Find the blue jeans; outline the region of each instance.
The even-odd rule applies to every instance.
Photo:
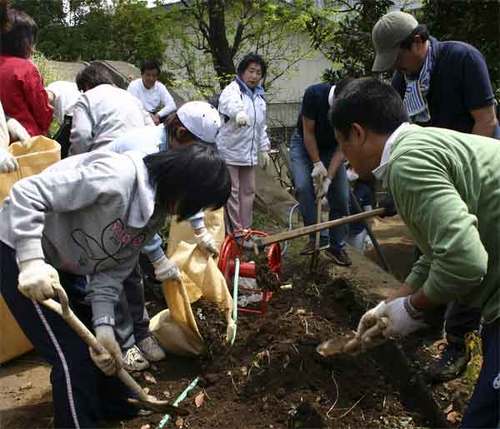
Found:
[[[473,393],[461,424],[461,428],[500,428],[500,319],[495,322],[483,325],[481,337],[482,337],[483,364]]]
[[[300,205],[300,209],[303,219],[304,225],[311,225],[317,222],[316,200],[314,190],[313,182],[311,175],[313,166],[303,142],[303,138],[295,130],[291,137],[290,146],[290,169],[293,177],[297,199]],[[335,219],[349,215],[349,191],[345,167],[342,163],[337,172],[327,194],[327,198],[329,206],[329,219]],[[329,230],[329,238],[330,246],[336,249],[344,247],[349,228],[347,224]],[[335,151],[334,147],[331,149],[320,149],[320,158],[327,169]],[[328,237],[328,231],[322,231],[322,236]],[[314,233],[309,238],[314,240]]]

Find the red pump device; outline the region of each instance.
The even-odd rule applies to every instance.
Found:
[[[235,272],[235,261],[237,257],[241,260],[240,266],[239,277],[256,279],[256,267],[254,261],[241,261],[245,255],[233,234],[228,234],[221,247],[218,266],[224,276],[229,287],[232,285]],[[261,299],[258,308],[237,307],[239,312],[246,313],[250,313],[262,315],[266,313],[268,304],[272,297],[272,292],[268,290],[240,286],[240,291],[250,294],[261,294]],[[264,249],[267,259],[267,263],[271,272],[279,278],[281,274],[281,251],[279,243],[273,243]],[[265,232],[254,230],[246,230],[242,237],[245,241],[255,237],[265,237],[269,235]],[[252,251],[246,253],[253,253]]]

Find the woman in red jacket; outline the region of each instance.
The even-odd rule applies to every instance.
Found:
[[[31,136],[47,134],[52,118],[53,110],[48,101],[48,97],[44,87],[41,75],[30,59],[35,41],[37,30],[37,26],[33,19],[24,12],[8,7],[6,0],[0,0],[0,100],[4,108],[6,116],[14,118],[20,122]]]

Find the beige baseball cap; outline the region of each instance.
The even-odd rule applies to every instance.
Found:
[[[376,55],[374,63],[372,67],[372,71],[379,72],[390,70],[393,66],[397,59],[400,43],[409,36],[418,25],[418,21],[411,15],[407,13],[398,11],[396,12],[391,12],[381,17],[374,26],[372,32],[372,41]]]

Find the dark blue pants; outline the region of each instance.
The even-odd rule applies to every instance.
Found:
[[[14,250],[0,242],[0,291],[14,317],[39,354],[52,366],[51,377],[54,411],[54,424],[56,428],[95,428],[99,419],[115,416],[132,416],[135,410],[125,401],[129,390],[115,377],[106,377],[92,362],[87,346],[80,338],[64,321],[60,316],[40,304],[26,298],[17,290],[18,269]],[[72,309],[82,322],[90,326],[91,310],[83,301],[83,290],[75,285],[79,277],[60,272],[60,280],[68,295]]]
[[[500,428],[500,319],[494,323],[483,325],[482,335],[483,363],[472,397],[461,424],[461,428]]]
[[[297,200],[300,204],[300,209],[304,224],[305,226],[317,223],[316,200],[313,183],[311,176],[313,166],[304,144],[303,139],[295,129],[291,137],[290,146],[290,169],[293,177]],[[338,169],[326,196],[329,204],[329,219],[336,219],[349,215],[349,187],[345,167],[343,162]],[[334,248],[339,249],[343,247],[348,234],[349,225],[342,225],[329,230],[329,237],[330,246]],[[334,153],[334,149],[320,150],[320,158],[327,170]],[[328,234],[327,230],[321,232],[322,237]],[[309,239],[314,240],[315,234],[311,234]]]

